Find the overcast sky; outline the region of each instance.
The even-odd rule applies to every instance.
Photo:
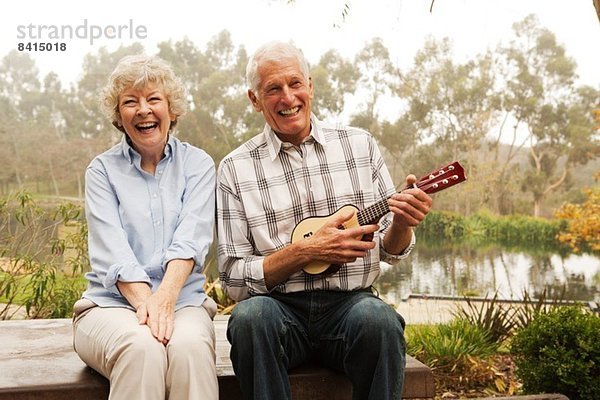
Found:
[[[510,39],[512,35],[512,24],[531,13],[537,14],[540,24],[554,32],[558,40],[577,63],[580,82],[600,87],[600,24],[595,14],[591,0],[434,0],[433,13],[429,12],[431,0],[296,0],[291,5],[285,0],[135,1],[112,0],[92,1],[53,0],[49,1],[13,0],[5,3],[0,19],[0,57],[17,48],[19,43],[50,42],[66,43],[66,51],[30,52],[43,75],[53,69],[65,83],[78,81],[83,57],[86,53],[96,53],[103,45],[112,51],[120,45],[140,41],[149,53],[156,53],[156,43],[170,39],[175,41],[188,37],[202,49],[211,38],[223,29],[230,31],[235,45],[243,44],[249,52],[264,42],[275,39],[292,40],[302,48],[310,61],[315,63],[326,50],[334,48],[347,57],[353,57],[372,37],[381,37],[391,53],[393,61],[401,68],[410,66],[415,53],[423,44],[428,35],[438,38],[451,37],[454,47],[454,52],[459,59],[471,57]],[[67,26],[86,38],[47,39],[53,27]],[[103,29],[102,38],[91,40],[92,30]],[[345,1],[351,6],[345,21],[341,16]],[[120,35],[109,28],[122,26]],[[43,40],[38,39],[39,29],[44,36]]]

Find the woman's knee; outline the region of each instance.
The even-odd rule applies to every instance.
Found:
[[[133,364],[143,364],[152,366],[160,369],[160,367],[166,368],[167,358],[165,346],[154,337],[147,326],[142,325],[137,329],[132,329],[123,333],[119,339],[119,346],[116,347],[112,357],[116,357],[122,360],[128,360]]]

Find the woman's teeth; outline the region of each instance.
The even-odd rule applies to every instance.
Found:
[[[136,127],[137,129],[142,131],[145,130],[150,130],[155,128],[158,124],[154,122],[150,123],[141,123],[136,125]]]

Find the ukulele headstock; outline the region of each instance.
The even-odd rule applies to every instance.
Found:
[[[464,169],[458,161],[454,161],[454,162],[440,168],[439,168],[424,176],[415,183],[416,187],[429,194],[435,193],[442,190],[453,186],[466,180]]]

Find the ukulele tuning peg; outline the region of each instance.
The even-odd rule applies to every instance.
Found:
[[[436,188],[438,188],[438,184],[436,183],[435,183],[431,186],[435,189]]]
[[[441,182],[444,184],[448,184],[448,179],[445,179]]]
[[[432,173],[429,177],[429,179],[434,179],[435,177]]]
[[[447,168],[451,171],[454,170],[454,166],[452,165],[451,165]]]
[[[458,180],[459,179],[458,175],[453,175],[455,176],[452,176],[453,181],[454,180]]]

